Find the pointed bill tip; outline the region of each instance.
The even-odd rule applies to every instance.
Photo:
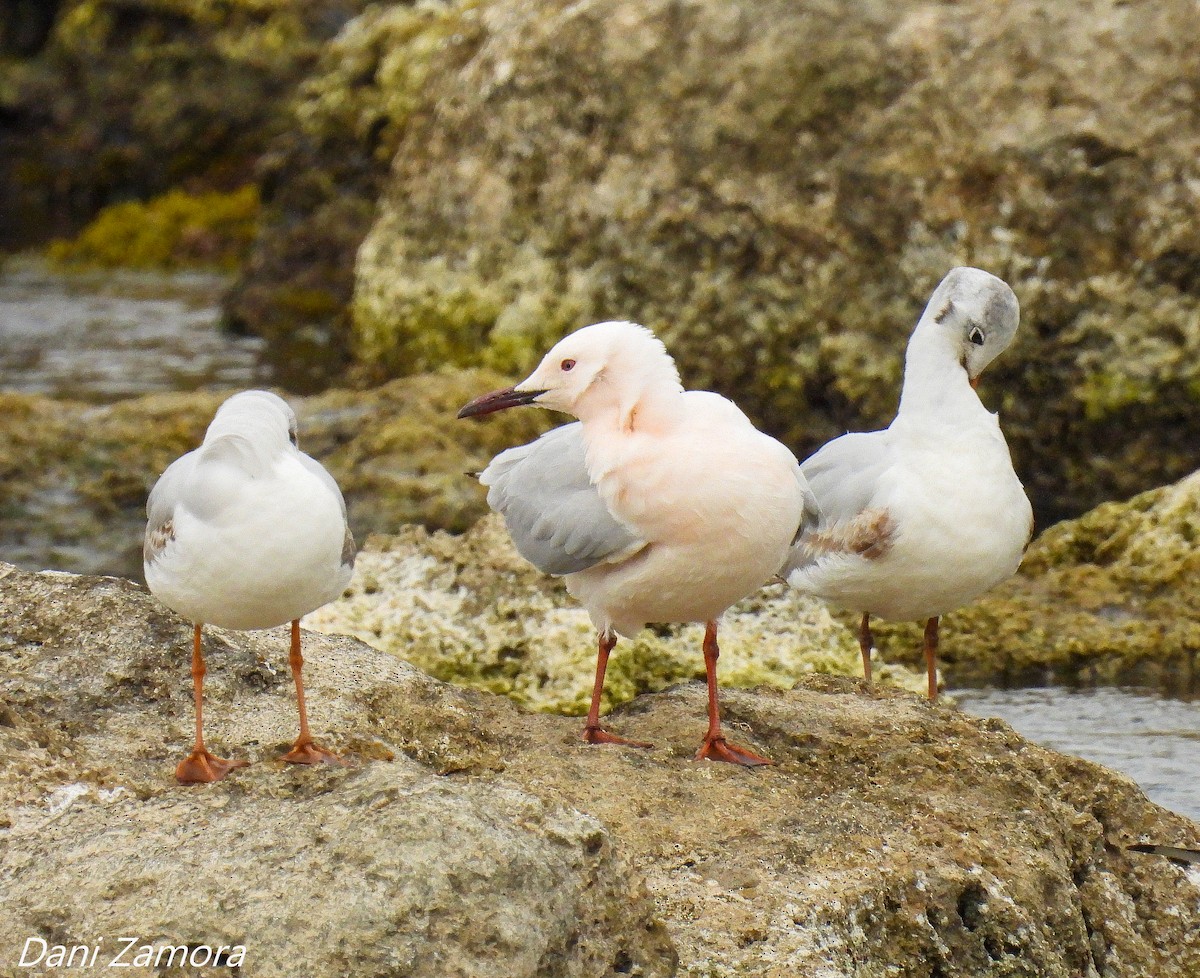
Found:
[[[542,390],[519,391],[514,386],[481,395],[459,409],[456,418],[461,419],[483,416],[513,407],[531,404],[546,391]]]

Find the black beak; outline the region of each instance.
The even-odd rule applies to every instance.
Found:
[[[473,400],[460,409],[456,418],[481,417],[495,412],[514,407],[529,405],[546,392],[542,390],[520,391],[510,387],[485,394]]]

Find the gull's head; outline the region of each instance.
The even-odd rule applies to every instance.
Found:
[[[206,440],[225,434],[239,434],[266,448],[282,448],[288,444],[297,446],[297,420],[294,411],[282,398],[271,392],[259,390],[251,390],[235,394],[222,403],[208,429]]]
[[[553,347],[529,377],[513,387],[483,395],[463,407],[457,416],[461,418],[486,415],[509,407],[531,404],[568,413],[583,419],[609,406],[627,410],[649,391],[681,391],[677,368],[662,343],[650,330],[637,324],[615,321],[586,326],[567,336]]]
[[[985,271],[970,267],[957,267],[948,272],[931,297],[919,323],[942,331],[966,371],[972,386],[976,384],[981,373],[1011,342],[1017,330],[1019,319],[1019,303],[1011,288],[1001,279]]]

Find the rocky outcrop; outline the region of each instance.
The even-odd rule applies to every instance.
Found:
[[[1103,505],[1080,518],[1050,527],[1031,547],[1017,575],[973,606],[945,617],[942,656],[955,684],[1007,684],[1016,686],[1052,682],[1089,685],[1125,684],[1157,687],[1178,695],[1195,694],[1200,687],[1200,555],[1195,544],[1200,531],[1200,472],[1175,484],[1148,492],[1129,501]],[[878,629],[881,650],[887,658],[913,662],[920,642],[915,627],[888,628]]]
[[[5,559],[37,568],[113,573],[140,579],[146,496],[157,477],[174,458],[197,446],[223,395],[210,393],[154,395],[103,406],[90,406],[25,395],[0,393],[0,554]],[[347,497],[353,530],[361,541],[371,532],[393,531],[406,522],[464,531],[487,510],[483,491],[467,473],[481,469],[496,451],[534,438],[551,419],[543,412],[512,412],[484,426],[455,420],[454,413],[468,399],[501,383],[499,375],[467,370],[407,378],[367,392],[331,391],[313,398],[291,398],[300,420],[300,445],[332,471]]]
[[[500,517],[490,516],[459,537],[411,525],[394,537],[372,537],[357,557],[355,578],[342,598],[309,616],[308,626],[324,632],[350,634],[447,682],[508,696],[523,708],[583,716],[590,703],[597,638],[587,614],[567,592],[563,582],[540,572],[517,554]],[[786,689],[812,673],[861,677],[861,659],[856,639],[815,600],[803,597],[777,582],[738,603],[722,617],[720,632],[722,683],[737,687],[768,685]],[[604,701],[606,709],[682,681],[705,678],[699,628],[661,624],[619,644],[607,671]],[[913,670],[881,663],[875,673],[881,682],[921,691],[926,681]]]
[[[414,89],[400,76],[410,106],[384,201],[358,256],[353,306],[354,354],[379,375],[424,369],[447,360],[517,369],[566,329],[603,318],[635,318],[658,330],[680,361],[687,384],[727,392],[800,454],[848,428],[885,424],[895,407],[904,343],[925,298],[950,265],[976,263],[1011,281],[1025,309],[1020,339],[984,381],[984,400],[1000,411],[1042,525],[1181,476],[1194,466],[1200,355],[1200,197],[1200,102],[1188,96],[1198,69],[1189,0],[1164,1],[1145,17],[1128,5],[1027,0],[1005,4],[851,3],[486,0],[447,6],[470,13]]]
[[[397,146],[419,104],[418,95],[439,56],[470,23],[473,4],[421,3],[373,4],[332,39],[288,106],[290,124],[273,139],[257,170],[266,205],[262,231],[242,273],[224,303],[228,320],[234,328],[266,338],[280,383],[299,391],[319,389],[346,372],[381,374],[354,366],[349,310],[353,290],[355,253],[373,222]]]
[[[179,788],[170,774],[191,733],[186,627],[128,581],[21,572],[5,567],[0,582],[0,972],[16,974],[16,957],[30,936],[55,944],[110,942],[127,933],[152,946],[245,945],[244,975],[346,974],[558,976],[853,975],[1191,976],[1200,968],[1200,893],[1182,870],[1123,848],[1144,838],[1196,845],[1200,828],[1147,802],[1131,782],[1094,765],[1032,746],[1000,722],[976,720],[908,693],[882,690],[869,697],[846,679],[810,679],[793,690],[728,691],[725,710],[739,737],[776,758],[777,767],[756,772],[689,759],[703,731],[704,689],[697,682],[639,698],[610,720],[622,732],[658,743],[652,752],[587,746],[577,740],[577,720],[521,713],[508,700],[447,686],[353,639],[306,634],[306,671],[316,734],[357,760],[351,768],[295,769],[275,761],[293,737],[295,717],[282,632],[209,634],[209,731],[215,747],[256,763],[214,786]]]
[[[1190,94],[1198,69],[1190,0],[1163,0],[1148,15],[1109,0],[947,4],[685,0],[453,0],[365,5],[355,0],[208,3],[204,0],[65,0],[43,50],[0,62],[0,185],[10,188],[0,242],[73,224],[105,202],[157,195],[173,187],[232,190],[253,178],[261,189],[263,230],[226,308],[232,326],[267,336],[287,387],[311,390],[337,377],[363,383],[458,363],[518,371],[563,330],[604,317],[638,318],[663,334],[691,385],[728,392],[801,455],[848,428],[882,425],[894,410],[904,341],[927,294],[951,264],[981,264],[1012,282],[1026,312],[1021,337],[984,382],[985,401],[1000,409],[1042,525],[1185,475],[1194,465],[1200,382],[1200,111]]]

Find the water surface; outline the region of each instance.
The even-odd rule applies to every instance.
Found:
[[[162,273],[125,270],[66,274],[32,259],[13,259],[0,267],[0,389],[103,403],[148,393],[253,386],[265,382],[266,371],[260,360],[262,340],[229,336],[219,329],[219,299],[229,280],[220,275],[195,272]]]
[[[1167,699],[1144,690],[1113,688],[1081,691],[1062,688],[954,691],[954,697],[963,709],[975,715],[1003,719],[1022,735],[1039,744],[1102,764],[1132,777],[1152,801],[1200,822],[1200,701]]]

